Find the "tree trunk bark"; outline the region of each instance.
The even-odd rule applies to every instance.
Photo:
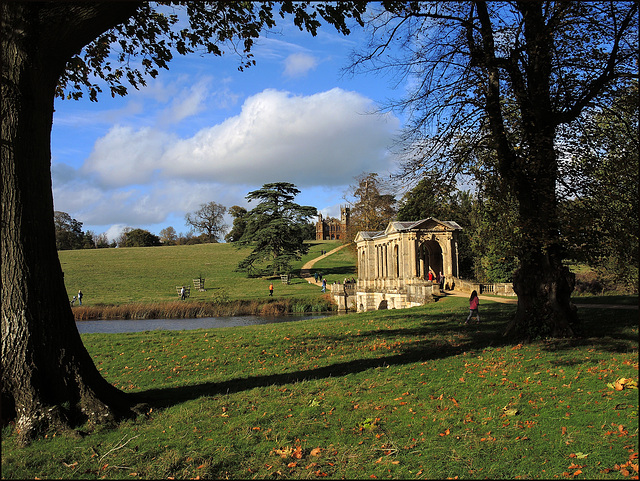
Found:
[[[538,178],[537,181],[518,185],[517,190],[519,202],[520,230],[521,240],[518,252],[520,266],[514,275],[514,290],[518,296],[518,304],[515,317],[507,327],[506,334],[510,333],[521,339],[528,341],[538,338],[551,337],[571,337],[579,334],[579,322],[576,308],[571,302],[570,297],[574,287],[575,276],[562,263],[561,245],[556,220],[555,181],[544,181]]]
[[[69,58],[100,33],[126,19],[135,9],[125,3],[126,8],[110,7],[111,11],[97,4],[80,7],[72,16],[64,4],[39,4],[3,2],[2,7],[1,194],[2,204],[1,242],[2,252],[2,345],[1,350],[2,372],[2,424],[14,420],[22,444],[50,429],[64,429],[80,422],[101,423],[132,415],[132,400],[103,379],[83,345],[72,314],[56,249],[50,162],[50,141],[56,83]]]

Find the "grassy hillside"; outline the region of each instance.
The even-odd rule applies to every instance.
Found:
[[[59,255],[69,299],[81,289],[84,295],[82,303],[89,306],[99,304],[119,304],[173,301],[177,299],[176,286],[184,285],[192,287],[190,302],[211,300],[217,296],[231,300],[261,298],[267,296],[270,279],[249,279],[244,273],[234,272],[236,266],[250,251],[246,249],[238,249],[230,244],[202,244],[202,245],[60,251]],[[280,298],[290,298],[319,297],[320,290],[299,278],[294,278],[289,286],[282,284],[279,279],[274,279],[274,296]],[[335,241],[311,241],[310,251],[294,268],[297,275],[303,263],[320,255],[321,250],[329,250],[341,244]],[[355,261],[352,256],[342,254],[337,264],[332,260],[336,273],[327,275],[330,282],[343,280],[345,270],[354,269]],[[205,277],[206,293],[193,290],[192,278]]]
[[[638,340],[637,310],[589,309],[583,338],[571,340],[542,340],[523,346],[500,335],[516,306],[483,301],[483,324],[463,327],[468,305],[465,298],[446,298],[429,305],[411,309],[371,312],[280,324],[188,331],[159,331],[123,334],[83,334],[83,339],[98,368],[109,382],[149,403],[148,414],[110,429],[102,427],[81,438],[53,432],[24,449],[15,445],[14,425],[2,430],[2,477],[9,479],[345,479],[633,479],[638,473]]]

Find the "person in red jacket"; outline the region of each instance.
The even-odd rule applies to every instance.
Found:
[[[467,325],[472,317],[476,317],[477,323],[480,323],[479,312],[479,300],[476,289],[471,294],[469,301],[469,309],[470,311],[465,323]]]

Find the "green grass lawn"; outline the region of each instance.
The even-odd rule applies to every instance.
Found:
[[[609,309],[588,310],[585,338],[570,340],[544,340],[522,346],[500,335],[516,306],[484,301],[482,325],[461,326],[467,312],[467,299],[449,297],[419,308],[353,314],[281,324],[189,331],[83,335],[83,339],[98,368],[111,383],[149,403],[148,416],[120,424],[117,428],[101,428],[78,440],[55,432],[25,448],[17,448],[11,425],[2,430],[2,478],[132,479],[239,478],[277,479],[346,478],[442,479],[447,478],[622,479],[638,475],[638,392],[629,382],[614,384],[621,378],[638,381],[638,312]]]
[[[184,285],[191,286],[191,301],[204,301],[221,296],[231,300],[260,298],[268,296],[268,286],[272,279],[264,278],[247,278],[246,274],[234,271],[237,263],[249,254],[250,249],[237,249],[233,244],[200,244],[202,245],[60,251],[59,257],[65,276],[65,282],[70,300],[81,288],[83,292],[83,304],[89,306],[99,304],[124,304],[136,302],[156,302],[173,301],[177,299],[176,286]],[[319,297],[319,290],[298,277],[294,277],[289,285],[282,284],[279,278],[274,280],[274,296],[284,298]],[[297,275],[304,262],[319,256],[322,249],[329,250],[342,244],[335,241],[310,241],[310,251],[294,267],[293,274]],[[205,279],[206,292],[194,291],[192,280],[201,276]],[[353,266],[355,260],[346,260]],[[340,262],[346,261],[343,254]]]
[[[311,271],[311,273],[317,272],[322,274],[324,278],[327,278],[327,283],[331,285],[334,281],[342,283],[345,278],[357,277],[356,260],[356,252],[348,246],[335,253],[316,262]],[[327,250],[332,249],[329,246]]]

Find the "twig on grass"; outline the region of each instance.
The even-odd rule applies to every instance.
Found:
[[[100,458],[98,462],[100,463],[106,456],[115,451],[121,449],[127,445],[130,441],[140,436],[141,435],[137,435],[132,437],[128,440],[125,442],[123,444],[121,439],[121,444],[113,448],[106,453]],[[122,439],[124,440],[126,438],[126,434]]]

